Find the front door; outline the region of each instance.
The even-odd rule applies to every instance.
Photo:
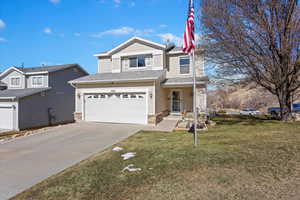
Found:
[[[171,112],[174,113],[180,113],[181,111],[181,92],[176,90],[177,91],[173,90],[171,96],[172,96],[171,107]]]

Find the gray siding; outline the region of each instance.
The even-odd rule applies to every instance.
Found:
[[[49,86],[53,88],[50,91],[46,92],[46,96],[41,96],[41,94],[37,94],[29,97],[24,98],[19,100],[19,125],[20,129],[23,129],[41,126],[46,126],[50,124],[57,124],[66,122],[70,122],[74,120],[73,114],[75,110],[75,89],[67,82],[83,76],[87,74],[72,68],[64,70],[55,72],[49,74]],[[51,109],[50,113],[51,112],[54,117],[50,122],[49,109]]]

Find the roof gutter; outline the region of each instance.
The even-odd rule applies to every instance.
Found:
[[[103,80],[84,81],[74,81],[74,82],[72,81],[68,82],[72,85],[77,84],[91,84],[96,83],[94,84],[101,83],[116,83],[133,82],[139,82],[144,81],[142,82],[149,81],[154,81],[160,79],[155,77],[156,78],[148,78],[135,80],[129,79],[120,80],[116,79],[110,80],[101,81]]]

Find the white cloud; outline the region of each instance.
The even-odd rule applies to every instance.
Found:
[[[165,24],[160,24],[159,27],[162,28],[166,28],[168,26]]]
[[[4,29],[6,26],[5,22],[1,19],[0,20],[0,29]]]
[[[51,28],[48,27],[44,29],[44,33],[48,34],[52,34],[53,32]]]
[[[129,3],[129,5],[130,7],[134,7],[135,5],[135,1],[134,3],[133,1]]]
[[[164,34],[158,34],[157,36],[164,42],[173,42],[178,46],[182,46],[183,42],[183,38],[177,36],[171,33],[166,33]]]
[[[60,3],[62,1],[60,0],[49,0],[51,3],[56,4]]]
[[[119,7],[121,3],[121,0],[113,0],[115,4],[115,7]]]
[[[93,37],[99,38],[106,35],[132,35],[141,36],[145,36],[149,35],[149,34],[154,32],[154,30],[152,29],[144,29],[142,30],[133,28],[131,27],[125,26],[117,29],[113,29],[105,31],[96,34],[90,35]]]
[[[7,40],[5,38],[1,37],[0,38],[0,42],[6,42]]]
[[[75,34],[73,35],[78,37],[82,35],[79,33],[73,33]]]

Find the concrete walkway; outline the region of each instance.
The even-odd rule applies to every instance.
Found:
[[[166,119],[162,120],[159,124],[156,125],[158,126],[148,126],[144,128],[143,129],[143,130],[148,131],[156,131],[167,132],[171,132],[175,129],[177,124],[179,120],[177,119]]]
[[[101,151],[110,146],[130,136],[142,129],[142,126],[137,125],[119,124],[85,123],[76,123],[53,128],[49,129],[42,133],[14,140],[10,142],[0,145],[0,199],[2,200],[7,199],[25,190],[47,178],[85,159],[96,153]]]

